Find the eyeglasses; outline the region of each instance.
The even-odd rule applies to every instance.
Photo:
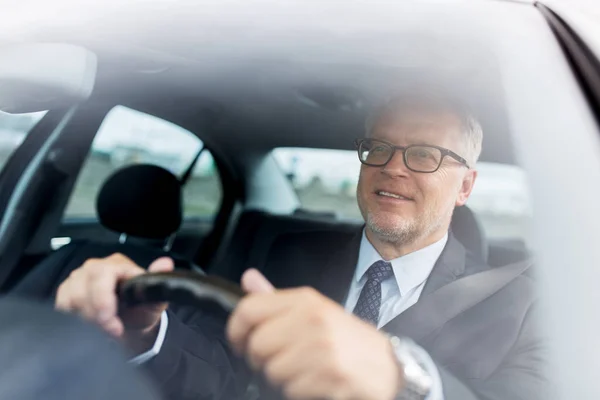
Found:
[[[466,160],[450,150],[441,147],[430,145],[420,145],[396,146],[384,141],[373,139],[359,139],[355,142],[357,149],[360,162],[366,165],[376,167],[382,167],[388,164],[395,154],[396,150],[403,151],[403,162],[409,170],[421,173],[432,173],[438,170],[445,156],[449,156],[468,168],[470,168]]]

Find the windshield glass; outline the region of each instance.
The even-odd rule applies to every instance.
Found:
[[[0,111],[0,171],[13,153],[21,144],[25,139],[27,135],[31,130],[43,117],[48,111],[20,114],[11,114]]]
[[[0,204],[7,204],[0,226],[0,280],[11,297],[46,302],[50,321],[85,321],[121,352],[121,363],[145,375],[165,398],[225,400],[418,399],[423,400],[546,400],[551,383],[573,381],[567,391],[574,399],[600,397],[583,393],[577,378],[595,380],[600,319],[596,317],[599,254],[594,233],[600,223],[595,184],[599,182],[597,81],[599,57],[569,17],[534,1],[314,1],[117,1],[80,2],[57,0],[40,7],[20,7],[32,32],[12,40],[54,41],[87,48],[97,57],[96,80],[85,103],[55,111],[36,126],[43,114],[0,116]],[[42,334],[26,340],[25,350],[35,351],[38,343],[57,347],[59,364],[76,361],[66,376],[73,386],[83,381],[97,357],[76,358],[76,336],[41,327]],[[566,373],[548,377],[548,347],[564,342],[552,356]],[[20,368],[25,388],[48,377],[33,368]],[[11,154],[28,153],[14,170]],[[18,332],[6,317],[4,327],[10,333]],[[28,63],[35,71],[61,75]],[[99,387],[111,387],[110,375]],[[13,9],[7,27],[15,26]]]

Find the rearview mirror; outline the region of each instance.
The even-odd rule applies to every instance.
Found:
[[[0,46],[0,110],[11,113],[27,113],[71,106],[87,99],[91,95],[95,80],[97,67],[97,56],[85,48],[73,45],[53,43],[21,43],[4,46]]]

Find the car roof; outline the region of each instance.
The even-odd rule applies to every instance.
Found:
[[[156,114],[176,122],[184,114],[194,116],[203,134],[230,151],[257,151],[284,146],[350,149],[355,138],[363,135],[365,117],[371,108],[392,92],[408,87],[419,81],[440,82],[468,101],[484,127],[484,145],[481,160],[513,164],[515,160],[509,136],[509,123],[496,51],[490,44],[502,34],[503,24],[535,11],[531,5],[520,2],[427,1],[381,2],[347,2],[342,6],[337,2],[306,3],[232,2],[185,4],[182,8],[156,5],[151,9],[123,9],[102,15],[81,25],[40,27],[27,38],[70,42],[83,45],[98,53],[100,66],[93,99],[98,102],[112,101]]]

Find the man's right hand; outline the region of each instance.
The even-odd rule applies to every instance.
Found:
[[[141,352],[150,347],[156,336],[160,322],[161,314],[166,308],[168,304],[158,304],[150,306],[142,306],[119,311],[116,289],[119,282],[146,273],[144,269],[135,264],[132,260],[121,254],[114,254],[106,258],[100,259],[89,259],[81,267],[74,271],[70,275],[60,286],[57,293],[55,307],[60,310],[77,314],[101,327],[112,336],[123,339],[135,352]],[[174,266],[172,259],[164,257],[156,260],[148,267],[148,272],[168,272],[173,270]]]

